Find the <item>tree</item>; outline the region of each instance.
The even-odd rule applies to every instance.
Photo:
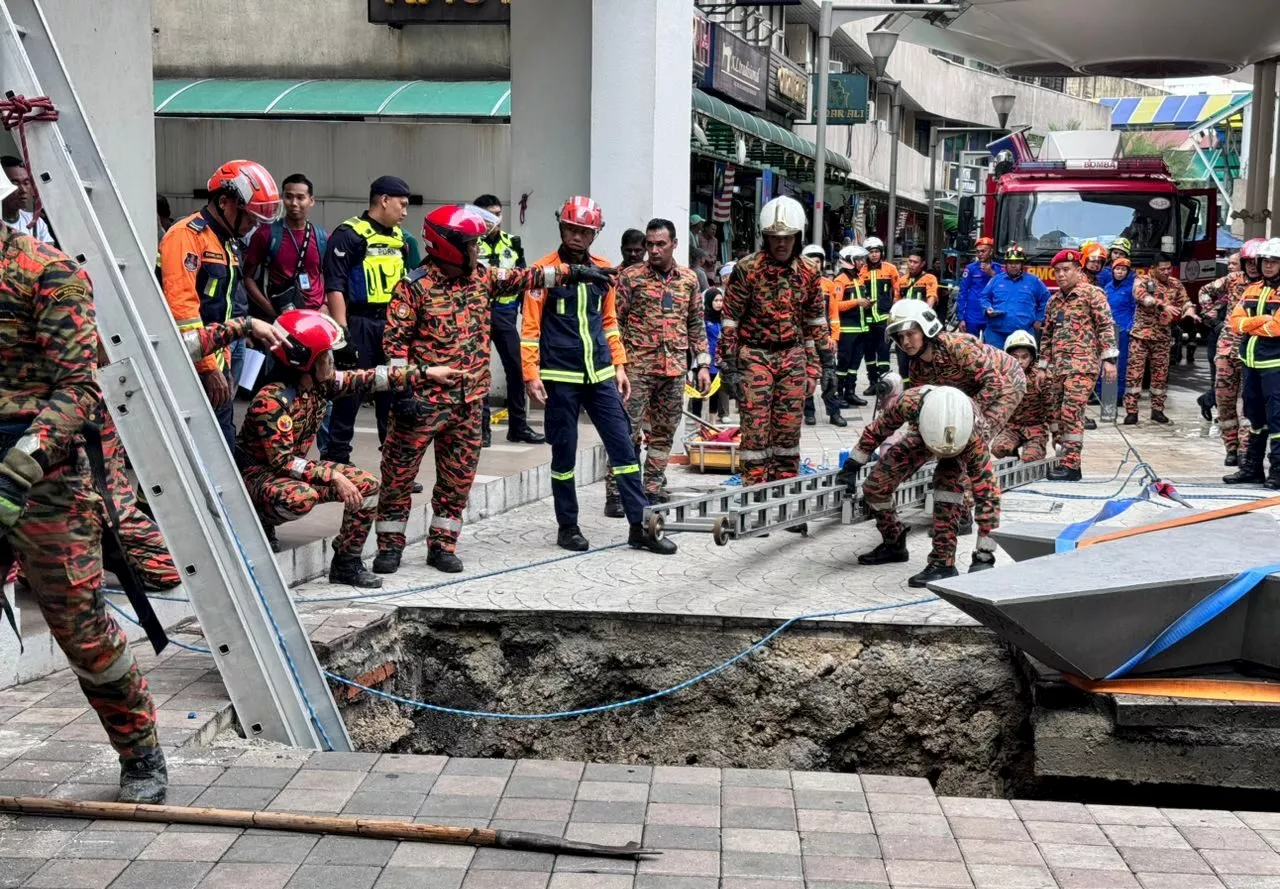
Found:
[[[1121,141],[1124,157],[1149,156],[1160,156],[1169,169],[1172,177],[1181,185],[1202,185],[1204,180],[1196,176],[1193,170],[1194,152],[1177,149],[1160,147],[1145,132],[1123,133]]]

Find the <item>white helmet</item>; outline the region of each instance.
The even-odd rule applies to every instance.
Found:
[[[736,262],[729,262],[720,267],[718,274],[721,278],[725,277],[731,274],[736,266]]]
[[[809,244],[802,249],[801,254],[802,257],[816,257],[820,259],[825,259],[826,254],[824,249],[819,244]]]
[[[784,195],[771,200],[765,204],[760,213],[760,230],[763,235],[773,235],[782,236],[800,233],[805,228],[806,218],[804,210],[800,203],[793,198]]]
[[[974,408],[971,399],[957,388],[945,386],[927,388],[917,421],[917,427],[923,441],[932,453],[941,458],[953,457],[961,453],[967,446],[972,435],[974,426]]]
[[[873,236],[866,239],[863,244],[864,248],[868,251],[875,249],[880,249],[883,253],[885,245],[883,241],[877,237]]]
[[[1027,348],[1031,350],[1033,362],[1038,354],[1038,348],[1036,340],[1032,334],[1025,330],[1017,330],[1010,334],[1006,339],[1004,345],[1004,351],[1011,353],[1015,348]]]
[[[865,261],[867,257],[867,249],[855,244],[843,247],[839,253],[839,258],[842,264],[848,267],[852,267],[855,263]]]
[[[901,396],[904,390],[904,380],[897,372],[892,371],[882,375],[876,385],[876,393],[882,405],[887,405],[897,401]]]
[[[933,339],[942,331],[943,325],[933,308],[929,307],[923,300],[902,299],[892,305],[885,333],[887,340],[892,341],[897,333],[916,327],[922,331],[926,339]]]
[[[1280,237],[1273,237],[1264,242],[1257,250],[1257,258],[1260,260],[1280,260]]]

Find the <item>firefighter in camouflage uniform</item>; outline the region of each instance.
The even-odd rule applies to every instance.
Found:
[[[1017,456],[1024,462],[1033,462],[1045,459],[1048,445],[1051,381],[1047,370],[1036,366],[1038,349],[1034,335],[1025,330],[1017,330],[1008,335],[1003,350],[1014,356],[1025,374],[1027,383],[1026,392],[1004,429],[998,433],[992,443],[991,451],[994,458]]]
[[[1086,406],[1100,371],[1105,382],[1115,382],[1117,355],[1115,328],[1108,299],[1102,290],[1089,283],[1081,264],[1081,253],[1068,248],[1055,255],[1051,267],[1060,290],[1052,296],[1047,306],[1041,336],[1041,364],[1049,370],[1053,383],[1050,429],[1056,445],[1062,443],[1062,463],[1047,476],[1054,481],[1077,481],[1081,479],[1081,460]]]
[[[1226,322],[1235,309],[1243,303],[1245,292],[1252,283],[1262,280],[1257,250],[1266,242],[1260,237],[1245,242],[1240,251],[1241,268],[1202,287],[1198,295],[1207,324],[1212,319],[1220,328],[1214,355],[1214,389],[1197,400],[1206,419],[1211,419],[1210,409],[1216,405],[1219,428],[1226,453],[1224,465],[1237,467],[1240,431],[1239,412],[1243,366],[1239,352],[1239,338]]]
[[[834,397],[837,382],[836,361],[829,334],[827,300],[820,285],[818,272],[800,257],[800,235],[806,223],[803,207],[790,196],[771,199],[760,212],[760,228],[765,240],[764,250],[735,264],[726,293],[722,333],[718,349],[723,383],[741,405],[742,433],[739,454],[743,484],[749,486],[798,476],[803,399],[820,387],[823,397]]]
[[[1151,419],[1161,425],[1170,422],[1164,412],[1166,401],[1172,342],[1171,325],[1186,317],[1194,317],[1194,312],[1185,288],[1172,274],[1174,259],[1167,254],[1161,254],[1151,270],[1151,275],[1138,278],[1134,288],[1136,311],[1130,339],[1124,406],[1126,413],[1123,423],[1131,426],[1138,422],[1138,407],[1144,373],[1150,369]]]

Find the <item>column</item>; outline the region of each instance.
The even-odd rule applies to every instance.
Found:
[[[1248,147],[1249,171],[1246,191],[1247,199],[1244,239],[1265,236],[1267,223],[1258,215],[1269,206],[1271,159],[1275,137],[1276,77],[1276,60],[1269,60],[1255,65],[1252,115],[1251,143]]]

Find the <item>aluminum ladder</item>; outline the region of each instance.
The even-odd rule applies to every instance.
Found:
[[[174,557],[190,600],[246,735],[302,747],[349,751],[352,744],[335,702],[154,275],[154,251],[143,247],[116,188],[37,0],[0,0],[3,16],[0,49],[0,89],[11,95],[49,96],[59,114],[58,122],[35,122],[26,127],[32,177],[37,184],[64,250],[85,267],[93,282],[100,337],[110,362],[99,374],[104,397]]]

